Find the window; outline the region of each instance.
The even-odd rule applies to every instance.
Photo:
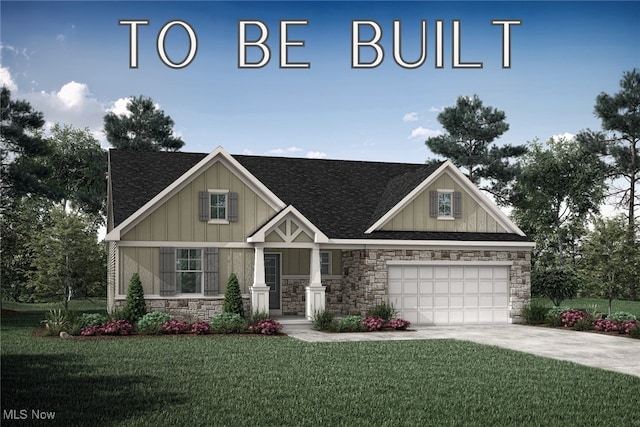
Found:
[[[176,293],[202,293],[202,249],[176,249]]]
[[[438,192],[438,218],[447,217],[453,217],[452,212],[452,198],[453,194],[450,192]]]
[[[226,220],[227,210],[227,194],[222,194],[210,193],[210,219],[217,220]]]
[[[330,275],[331,273],[331,253],[329,252],[320,252],[320,263],[321,275]]]

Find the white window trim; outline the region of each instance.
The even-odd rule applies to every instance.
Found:
[[[438,212],[440,211],[439,206],[439,197],[441,193],[451,194],[451,207],[450,205],[451,214],[447,216],[437,216],[436,220],[451,221],[455,220],[455,218],[453,215],[453,196],[454,190],[448,189],[437,189],[438,197]]]
[[[231,223],[228,219],[229,211],[229,196],[230,191],[227,189],[208,189],[209,197],[208,209],[209,217],[208,224],[225,224],[227,225]],[[225,219],[213,219],[209,216],[211,216],[211,203],[210,199],[212,194],[221,194],[226,196],[225,201],[226,205],[225,210]]]
[[[320,251],[320,262],[321,272],[322,270],[322,254],[324,253],[328,254],[328,273],[323,275],[324,276],[331,276],[332,272],[332,252],[330,251]]]
[[[175,248],[175,255],[176,265],[174,273],[177,276],[175,277],[176,283],[176,291],[175,296],[181,296],[185,297],[192,296],[197,296],[199,297],[204,296],[204,265],[203,252],[202,248],[193,248]],[[186,293],[177,291],[178,275],[181,272],[200,272],[200,292]],[[192,249],[200,251],[200,270],[178,270],[178,251],[183,250],[190,250]]]

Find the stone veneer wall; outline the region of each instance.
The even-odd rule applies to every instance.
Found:
[[[290,315],[305,316],[305,308],[306,288],[309,284],[309,280],[307,277],[303,278],[289,278],[283,277],[281,284],[282,298],[282,315]],[[338,278],[322,279],[322,283],[326,288],[326,310],[339,314],[342,313],[343,296],[342,293],[342,278]]]
[[[165,312],[175,316],[195,316],[200,320],[208,321],[217,314],[222,313],[224,302],[224,296],[207,299],[151,299],[145,300],[148,312]],[[245,318],[250,318],[250,296],[243,296],[243,302]],[[116,309],[121,309],[125,306],[126,300],[117,300],[115,304]]]
[[[387,300],[387,261],[509,261],[513,263],[510,269],[510,317],[515,324],[523,321],[522,315],[523,307],[530,302],[530,293],[531,251],[489,251],[467,250],[407,250],[371,249],[369,250],[354,250],[342,252],[342,265],[344,273],[343,284],[343,295],[342,314],[364,315],[367,310],[379,303]]]

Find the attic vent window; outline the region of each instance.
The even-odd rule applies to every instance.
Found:
[[[456,218],[460,218],[462,214],[461,193],[450,190],[439,190],[430,192],[430,217],[440,220],[452,220]]]
[[[200,221],[204,221],[215,224],[226,224],[238,221],[238,193],[230,192],[227,190],[210,190],[206,191],[201,191],[199,195],[199,217]]]

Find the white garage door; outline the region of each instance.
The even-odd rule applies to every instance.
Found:
[[[451,265],[388,265],[389,301],[394,304],[399,316],[415,324],[452,324],[475,323],[508,323],[509,287],[509,266]]]

